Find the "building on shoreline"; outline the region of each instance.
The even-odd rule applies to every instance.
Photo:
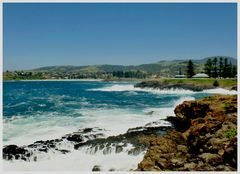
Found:
[[[191,77],[194,78],[209,78],[209,76],[207,74],[203,73],[197,73],[199,74],[195,74],[195,75]]]
[[[175,78],[186,78],[188,76],[184,75],[175,75]]]

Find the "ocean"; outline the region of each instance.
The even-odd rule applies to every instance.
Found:
[[[155,122],[154,126],[171,126],[170,123],[164,120],[167,116],[174,116],[174,108],[179,104],[186,100],[194,100],[219,93],[224,94],[236,94],[236,92],[222,89],[205,90],[201,92],[196,92],[180,89],[173,89],[163,90],[134,88],[134,83],[120,82],[84,81],[5,81],[3,84],[3,146],[11,144],[22,146],[30,144],[40,140],[49,140],[59,138],[69,133],[86,128],[100,128],[104,137],[113,136],[126,133],[129,128],[133,128],[141,126],[145,127],[149,123]],[[62,148],[70,150],[70,153],[64,154],[57,153],[53,151],[48,153],[38,153],[38,161],[26,161],[18,160],[8,161],[4,160],[3,164],[4,170],[72,170],[91,171],[94,165],[99,165],[103,170],[107,171],[113,169],[117,171],[126,171],[137,168],[137,164],[142,160],[145,152],[135,155],[129,155],[127,152],[131,145],[127,146],[121,153],[113,153],[104,154],[101,150],[91,154],[88,149],[84,148],[78,150],[74,149],[69,141],[58,145]]]

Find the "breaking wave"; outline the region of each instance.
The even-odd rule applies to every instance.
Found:
[[[142,88],[134,87],[134,85],[132,85],[114,84],[114,85],[102,87],[100,88],[88,89],[88,91],[96,91],[113,92],[131,91],[137,91],[148,92],[158,94],[189,94],[202,93],[217,94],[221,94],[232,95],[237,94],[237,91],[233,90],[229,90],[221,88],[211,89],[209,89],[198,92],[193,91],[184,89],[177,88],[165,89],[160,89],[146,88]]]

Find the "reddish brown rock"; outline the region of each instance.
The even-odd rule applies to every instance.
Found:
[[[197,101],[186,101],[179,105],[175,109],[176,119],[172,118],[169,120],[173,120],[176,130],[170,131],[165,136],[156,137],[150,141],[150,145],[142,161],[138,166],[138,170],[145,171],[156,171],[154,170],[163,171],[167,170],[176,171],[237,171],[237,96],[223,96],[219,95],[205,98]]]

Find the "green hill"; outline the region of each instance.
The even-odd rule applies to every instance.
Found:
[[[150,74],[157,74],[163,76],[173,76],[179,73],[180,68],[183,74],[187,73],[186,72],[186,67],[188,60],[189,59],[184,59],[186,60],[163,60],[155,63],[136,65],[137,66],[109,65],[100,65],[78,66],[53,66],[43,67],[31,70],[27,70],[29,71],[38,72],[59,73],[91,73],[104,72],[125,71],[138,70],[146,72]],[[215,57],[208,57],[206,58],[197,60],[193,60],[193,61],[195,68],[195,73],[199,73],[204,71],[204,65],[208,58],[212,59]],[[237,65],[237,60],[234,58],[229,57],[221,56],[222,58],[227,58],[233,65]]]

